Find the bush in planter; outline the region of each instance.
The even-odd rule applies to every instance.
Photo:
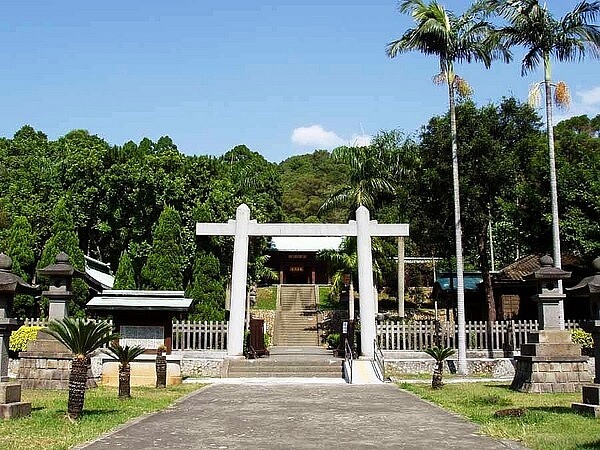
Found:
[[[571,332],[572,341],[580,345],[581,349],[583,355],[589,356],[593,356],[593,339],[591,334],[581,329],[572,329]]]
[[[340,333],[332,333],[327,336],[326,340],[329,347],[335,349],[339,347],[340,341],[341,338]]]
[[[15,352],[26,351],[28,343],[37,339],[38,331],[44,327],[38,326],[26,326],[24,325],[15,331],[10,335],[9,344],[9,350]]]

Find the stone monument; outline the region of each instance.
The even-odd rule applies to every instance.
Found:
[[[8,376],[8,349],[9,339],[11,332],[19,327],[19,322],[15,319],[10,317],[13,300],[16,293],[30,294],[34,295],[38,293],[37,289],[26,282],[12,272],[12,258],[0,252],[0,417],[6,419],[28,416],[31,412],[31,403],[21,401],[21,384],[17,382],[10,382]]]
[[[600,308],[598,307],[600,303],[600,257],[594,260],[592,264],[595,271],[595,275],[585,278],[575,286],[567,289],[577,294],[585,295],[589,298],[592,315],[592,320],[581,323],[581,327],[586,331],[592,334],[594,345],[595,373],[595,377],[592,384],[583,385],[582,390],[582,403],[572,403],[572,409],[577,412],[594,415],[596,418],[600,418]]]
[[[18,378],[24,387],[31,389],[68,389],[70,369],[70,363],[73,355],[64,345],[48,334],[40,331],[36,340],[29,344],[26,352],[21,352]],[[42,293],[49,301],[49,320],[59,320],[68,316],[68,302],[72,297],[71,287],[73,278],[83,276],[69,262],[69,256],[61,251],[56,257],[55,263],[37,271],[39,276],[47,278],[49,282],[48,290]],[[93,381],[89,379],[88,384],[94,385]]]
[[[529,333],[528,344],[521,345],[521,355],[515,357],[516,363],[515,375],[511,385],[512,389],[530,393],[575,392],[580,390],[583,384],[589,383],[590,377],[587,368],[587,358],[581,355],[580,346],[572,342],[570,332],[564,328],[563,312],[561,302],[566,296],[560,292],[558,285],[559,280],[569,278],[571,274],[553,266],[553,259],[549,256],[545,256],[540,259],[541,268],[528,277],[537,281],[539,293],[532,297],[538,305],[539,332]]]

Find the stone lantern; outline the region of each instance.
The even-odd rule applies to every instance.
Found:
[[[533,393],[568,392],[577,392],[584,383],[588,383],[590,378],[587,368],[587,358],[582,356],[579,345],[572,342],[570,332],[564,329],[563,309],[561,303],[566,296],[560,292],[558,282],[571,276],[571,272],[566,272],[559,268],[553,267],[553,259],[549,256],[545,256],[540,259],[541,268],[533,273],[527,278],[536,280],[538,287],[538,293],[531,298],[538,304],[538,311],[539,331],[528,334],[528,343],[521,346],[521,355],[515,357],[516,363],[515,375],[511,387],[516,390]]]
[[[591,333],[593,338],[595,366],[595,376],[593,384],[582,386],[582,403],[573,403],[572,407],[575,411],[587,414],[593,414],[596,418],[600,417],[600,311],[599,307],[600,303],[600,256],[593,261],[592,265],[595,271],[595,275],[585,278],[575,286],[566,290],[589,297],[592,316],[592,320],[581,322],[581,328],[585,331]]]
[[[36,340],[29,344],[26,352],[20,353],[20,360],[18,377],[22,385],[28,389],[68,389],[70,366],[72,354],[63,344],[47,333],[40,331]],[[83,274],[75,269],[69,262],[69,257],[65,252],[61,252],[56,255],[55,263],[37,271],[38,275],[49,280],[49,289],[41,293],[49,300],[49,307],[48,320],[60,320],[68,316],[68,302],[72,297],[72,281],[74,277],[82,278]]]
[[[8,373],[8,345],[11,332],[18,328],[20,324],[18,320],[10,317],[15,294],[19,293],[37,295],[39,291],[12,272],[12,258],[0,252],[0,417],[5,419],[25,416],[31,413],[31,403],[21,402],[21,384],[14,382],[9,382]]]
[[[76,271],[73,266],[69,264],[69,257],[65,252],[61,252],[56,256],[55,263],[48,266],[37,271],[39,276],[48,278],[50,282],[48,289],[41,294],[49,299],[49,309],[48,316],[49,320],[57,320],[68,316],[68,301],[73,295],[71,291],[72,285],[72,280]]]

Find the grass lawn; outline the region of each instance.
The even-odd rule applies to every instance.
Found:
[[[265,310],[276,310],[277,294],[277,286],[272,286],[270,287],[263,287],[257,288],[256,297],[256,309]]]
[[[18,450],[23,449],[64,449],[91,440],[125,422],[141,415],[166,408],[178,398],[198,389],[202,385],[192,384],[183,384],[176,386],[170,386],[165,389],[145,388],[132,388],[132,398],[127,400],[119,400],[116,387],[100,387],[86,391],[84,413],[77,423],[71,423],[66,417],[67,391],[43,391],[23,390],[22,400],[32,402],[32,413],[30,417],[11,420],[0,420],[0,449]]]
[[[571,402],[581,402],[581,393],[569,394],[529,394],[512,391],[507,384],[481,383],[469,383],[447,384],[440,390],[435,391],[428,385],[399,383],[401,388],[411,391],[419,396],[461,415],[480,425],[483,433],[499,438],[518,440],[528,447],[535,449],[600,449],[600,420],[576,414],[571,409]],[[523,417],[493,417],[496,411],[509,408],[527,408]]]

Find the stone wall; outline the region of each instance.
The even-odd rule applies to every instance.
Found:
[[[513,360],[508,358],[500,358],[496,359],[467,359],[467,368],[469,376],[484,376],[494,378],[504,378],[508,380],[513,378],[515,372]],[[435,362],[432,358],[426,359],[391,359],[385,358],[385,365],[386,375],[393,379],[406,378],[406,375],[429,374],[433,373],[435,366]],[[449,359],[445,361],[444,369],[446,373],[456,373],[457,359]]]
[[[189,377],[214,377],[219,378],[223,376],[224,364],[226,352],[179,352],[181,356],[181,374],[184,378]],[[385,356],[386,373],[393,379],[406,378],[406,375],[429,374],[433,372],[435,362],[427,356],[419,355],[416,352],[405,358],[392,357],[388,355]],[[490,377],[511,379],[514,375],[514,360],[509,358],[498,358],[494,359],[480,358],[469,358],[467,362],[469,375],[481,375]],[[99,380],[102,375],[102,357],[92,357],[91,371],[95,379]],[[9,375],[12,379],[17,377],[20,360],[11,360],[9,362]],[[451,358],[445,365],[445,373],[455,373],[457,361]],[[586,365],[586,369],[591,379],[595,376],[594,358],[590,358]]]
[[[181,373],[182,377],[203,378],[220,378],[223,376],[224,362],[226,356],[226,352],[191,352],[186,351],[182,352],[179,352],[181,356]]]

